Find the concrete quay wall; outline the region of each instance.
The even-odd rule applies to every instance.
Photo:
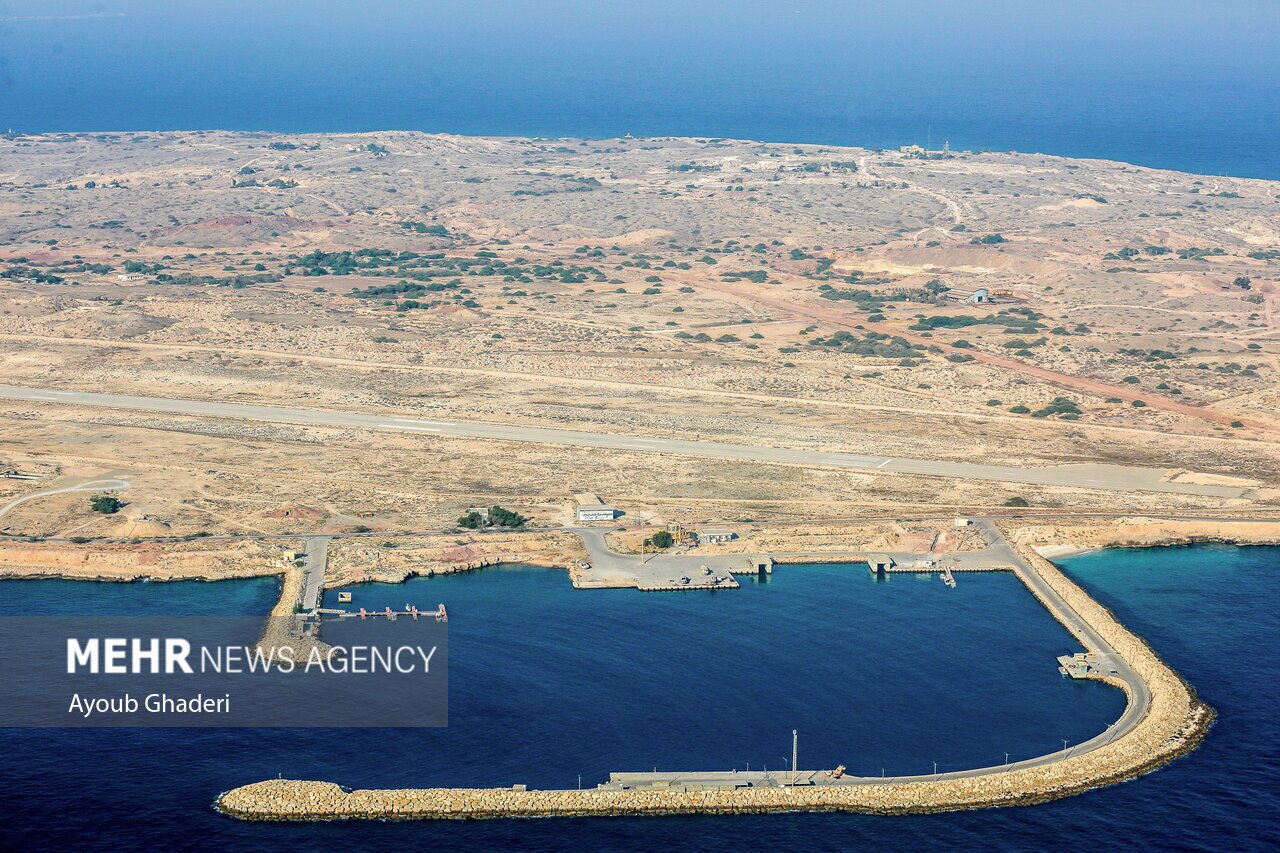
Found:
[[[452,789],[347,790],[326,781],[268,780],[227,791],[216,800],[216,809],[236,818],[265,821],[360,819],[446,819],[699,813],[754,813],[788,811],[846,811],[886,814],[925,813],[1045,802],[1131,778],[1153,770],[1198,746],[1213,722],[1214,710],[1198,700],[1193,689],[1142,640],[1123,626],[1113,614],[1028,546],[1018,546],[1015,551],[1132,667],[1148,688],[1152,697],[1147,714],[1132,728],[1096,749],[1031,767],[974,771],[974,775],[895,783],[875,782],[788,788],[748,788],[731,791]],[[1098,678],[1128,692],[1128,686],[1117,678]]]

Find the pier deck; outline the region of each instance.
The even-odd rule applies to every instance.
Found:
[[[799,771],[794,776],[784,768],[779,770],[684,772],[633,772],[611,773],[608,781],[597,787],[606,790],[664,790],[687,791],[711,790],[720,791],[748,788],[772,788],[790,786],[807,786],[836,783],[830,772],[813,770]]]
[[[885,566],[883,574],[953,573],[1016,571],[1006,550],[996,545],[973,551],[947,552],[891,552],[872,554],[862,551],[809,555],[797,553],[738,554],[702,554],[666,553],[643,555],[617,553],[610,550],[605,539],[606,531],[600,528],[572,528],[583,540],[590,560],[580,562],[572,581],[578,589],[635,587],[645,591],[737,589],[746,578],[771,575],[777,562],[843,562],[872,565],[874,561]]]
[[[637,588],[645,591],[734,589],[740,586],[739,578],[759,575],[762,565],[764,574],[771,573],[774,560],[767,555],[747,554],[622,554],[610,550],[605,540],[605,530],[598,528],[576,528],[572,530],[582,538],[590,559],[580,564],[574,575],[574,586],[580,589],[603,588]]]
[[[989,546],[983,550],[943,555],[898,554],[875,554],[875,559],[894,558],[886,573],[936,574],[949,567],[951,571],[1011,571],[1062,625],[1085,646],[1086,652],[1058,658],[1061,672],[1074,678],[1093,678],[1105,676],[1126,682],[1130,697],[1122,717],[1100,734],[1071,748],[1004,765],[917,776],[867,777],[845,774],[838,777],[828,771],[797,772],[795,786],[841,786],[970,778],[1034,767],[1041,767],[1103,747],[1122,734],[1133,729],[1142,720],[1151,704],[1151,690],[1131,665],[1049,585],[1038,571],[1015,552],[990,519],[982,519],[978,524]],[[608,782],[598,786],[606,790],[736,790],[757,787],[788,787],[791,783],[788,771],[758,771],[642,773],[611,773]],[[914,565],[924,556],[937,562],[928,568]]]
[[[327,570],[328,557],[327,553],[328,545],[332,537],[328,536],[308,536],[303,538],[305,549],[302,558],[304,577],[304,584],[300,603],[304,611],[313,611],[321,608]]]

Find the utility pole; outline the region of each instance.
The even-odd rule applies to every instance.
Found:
[[[1007,751],[1003,754],[1005,755],[1005,766],[1006,770],[1008,769],[1009,765],[1009,754]]]
[[[793,744],[791,764],[791,783],[793,787],[796,782],[796,768],[798,744],[797,730],[793,729],[792,733],[793,737]]]

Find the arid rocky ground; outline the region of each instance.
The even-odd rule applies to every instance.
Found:
[[[594,491],[626,511],[625,522],[851,523],[870,517],[987,512],[1019,497],[1038,509],[1147,513],[1265,511],[1280,497],[1278,287],[1280,276],[1280,185],[1028,154],[887,152],[704,139],[541,140],[468,138],[407,133],[306,136],[205,132],[8,137],[0,141],[0,374],[6,384],[321,407],[1006,464],[1102,461],[1183,469],[1185,477],[1254,487],[1242,500],[1033,487],[535,445],[238,422],[6,401],[0,409],[0,458],[50,475],[33,482],[0,481],[0,501],[77,477],[129,475],[134,486],[121,497],[179,535],[441,528],[470,506],[503,503],[546,525],[566,522],[573,492]],[[111,537],[119,520],[93,515],[83,492],[31,500],[0,518],[4,533]],[[995,305],[957,303],[946,294],[982,287],[998,296]]]

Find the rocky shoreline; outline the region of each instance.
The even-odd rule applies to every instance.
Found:
[[[283,537],[245,542],[217,542],[205,539],[178,543],[156,543],[150,542],[107,545],[100,543],[43,542],[37,543],[0,541],[0,579],[56,579],[113,582],[162,582],[188,580],[213,581],[283,574],[282,554],[296,550],[302,545],[297,538]]]
[[[532,791],[520,789],[454,789],[346,790],[331,782],[271,779],[230,790],[217,797],[215,809],[243,820],[274,821],[370,819],[388,820],[633,815],[758,813],[788,811],[845,811],[881,814],[915,814],[1041,803],[1126,780],[1151,771],[1198,747],[1214,721],[1215,711],[1197,698],[1195,691],[1140,638],[1124,627],[1115,616],[1026,543],[1015,549],[1082,618],[1133,667],[1152,694],[1148,712],[1134,728],[1102,747],[1047,764],[967,777],[892,783],[845,784],[808,787],[744,788],[731,791],[601,790]],[[1113,677],[1098,678],[1128,693],[1128,686]]]
[[[1280,536],[1253,538],[1243,542],[1238,536],[1196,535],[1175,536],[1161,539],[1153,542],[1128,542],[1122,541],[1110,542],[1104,545],[1086,547],[1074,553],[1076,554],[1108,549],[1135,549],[1189,546],[1203,544],[1215,544],[1232,545],[1240,547],[1259,546],[1273,546],[1280,545]]]
[[[1133,666],[1152,693],[1152,704],[1145,718],[1131,731],[1102,748],[1047,765],[958,779],[786,788],[746,788],[733,791],[628,790],[534,791],[514,789],[421,789],[349,791],[331,783],[299,780],[270,780],[237,788],[219,795],[214,807],[227,815],[246,820],[443,819],[699,813],[723,814],[786,811],[852,811],[881,814],[924,813],[1039,803],[1112,784],[1149,772],[1196,748],[1212,725],[1215,711],[1197,699],[1194,690],[1141,639],[1127,630],[1108,609],[1090,597],[1038,551],[1027,529],[1011,519],[1001,524],[1019,554],[1101,635]],[[0,566],[0,576],[16,579],[57,577],[118,582],[198,579],[207,581],[269,573],[284,575],[283,591],[291,587],[289,573],[276,566],[258,565],[247,571],[174,573],[161,566],[133,566],[129,572],[90,574],[82,565],[56,567]],[[1245,535],[1220,535],[1197,530],[1166,529],[1155,535],[1129,537],[1117,530],[1080,548],[1176,546],[1212,542],[1241,545],[1280,543],[1270,523]],[[437,575],[478,570],[511,562],[541,562],[526,555],[492,553],[469,560],[433,565],[401,575]],[[815,554],[812,559],[787,558],[779,562],[845,561],[849,557]],[[1127,691],[1123,681],[1099,678]],[[1061,547],[1047,551],[1055,557],[1065,553]]]

